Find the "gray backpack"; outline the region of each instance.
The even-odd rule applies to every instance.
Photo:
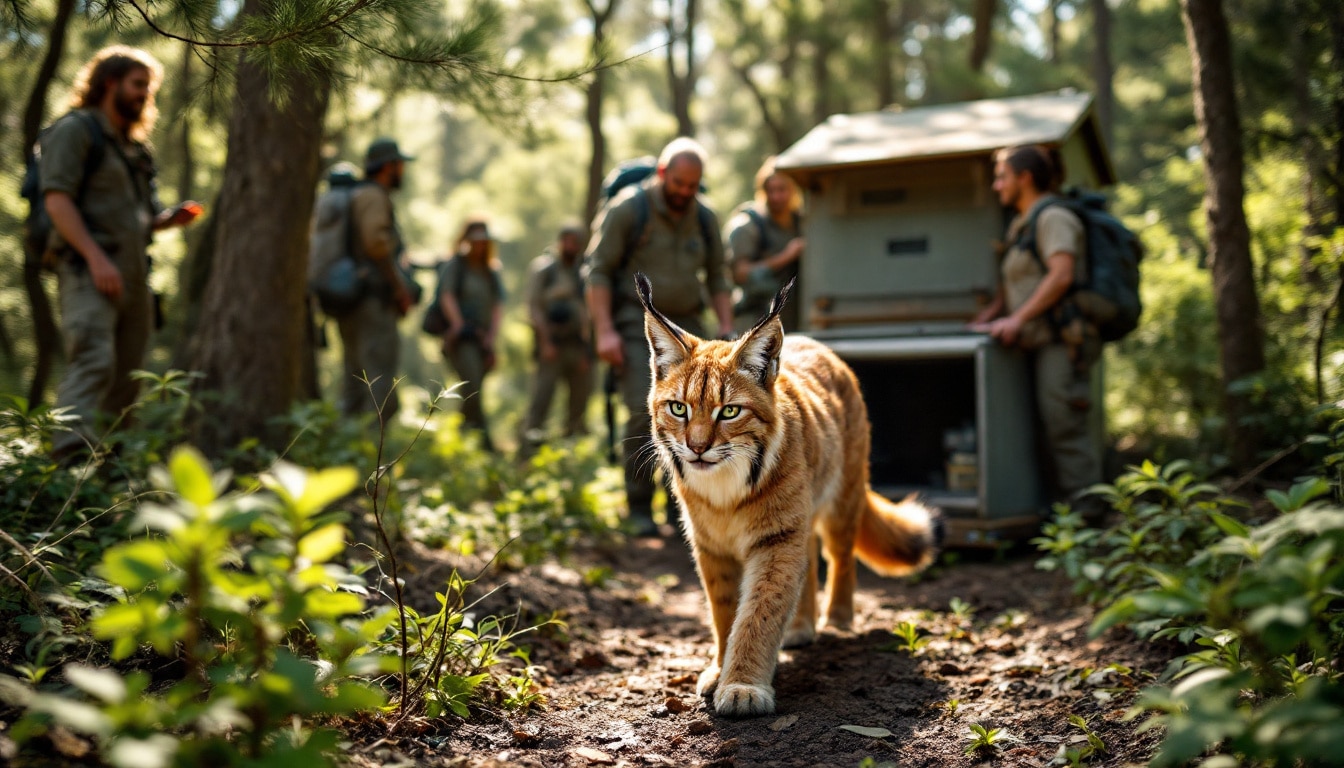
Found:
[[[317,200],[313,217],[307,278],[309,290],[316,296],[323,313],[333,317],[341,317],[350,313],[368,293],[369,264],[355,255],[353,245],[352,198],[358,183],[352,178],[334,174],[330,179],[330,189]]]

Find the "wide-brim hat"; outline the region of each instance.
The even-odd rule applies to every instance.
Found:
[[[379,168],[390,162],[399,161],[410,161],[416,159],[412,156],[403,153],[394,139],[384,137],[376,139],[369,145],[365,158],[365,169]]]
[[[463,239],[468,242],[481,241],[490,241],[493,239],[485,222],[477,221],[469,224],[464,232]]]

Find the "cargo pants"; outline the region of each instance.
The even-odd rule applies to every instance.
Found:
[[[368,296],[349,314],[337,319],[342,344],[344,381],[341,398],[341,412],[352,415],[378,411],[385,423],[398,411],[399,401],[393,386],[397,372],[400,341],[397,327],[398,315],[394,306],[380,296]]]
[[[99,443],[102,431],[136,401],[140,385],[129,374],[142,366],[153,325],[152,296],[143,271],[122,270],[123,293],[116,303],[98,291],[85,263],[61,259],[57,268],[59,298],[67,364],[57,391],[56,407],[67,407],[76,419],[72,431],[57,433],[53,438],[53,453],[58,457]]]
[[[617,327],[623,342],[624,365],[620,373],[619,385],[623,401],[628,411],[622,442],[625,486],[628,506],[632,517],[646,515],[650,512],[655,489],[654,473],[659,461],[652,443],[651,424],[648,401],[651,384],[650,352],[642,320],[624,323]],[[704,329],[698,318],[690,317],[670,318],[681,328],[704,339]],[[668,521],[677,520],[675,502],[669,494]]]
[[[1080,491],[1101,481],[1101,462],[1089,425],[1091,409],[1095,407],[1090,390],[1090,372],[1100,350],[1091,344],[1086,352],[1074,350],[1064,343],[1051,343],[1031,351],[1037,407],[1041,418],[1045,442],[1054,466],[1055,491],[1064,499],[1068,499]]]
[[[563,380],[567,390],[567,403],[564,436],[570,437],[586,433],[584,420],[593,385],[593,362],[587,343],[582,340],[555,342],[556,358],[549,361],[538,358],[529,406],[523,425],[523,451],[529,452],[531,447],[544,441],[544,427],[558,383]]]

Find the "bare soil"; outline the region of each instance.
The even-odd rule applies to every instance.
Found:
[[[518,716],[486,712],[450,730],[352,745],[351,760],[369,765],[428,765],[476,768],[515,766],[825,766],[855,768],[864,761],[899,766],[1042,766],[1063,764],[1062,749],[1083,746],[1084,732],[1069,723],[1070,714],[1081,716],[1106,747],[1086,763],[1097,767],[1142,764],[1152,755],[1158,736],[1121,719],[1142,685],[1166,663],[1161,653],[1116,631],[1094,641],[1086,636],[1092,612],[1072,598],[1065,578],[1036,570],[1030,550],[999,556],[963,551],[915,579],[891,580],[862,572],[853,633],[824,633],[813,646],[782,653],[776,677],[777,713],[741,721],[720,717],[694,691],[696,677],[712,652],[703,598],[685,542],[672,538],[629,540],[620,551],[585,553],[566,565],[552,564],[481,580],[497,587],[482,609],[518,613],[526,619],[558,610],[568,629],[529,640],[533,662],[543,666],[546,708]],[[431,595],[454,563],[439,553],[416,551],[412,588]],[[1003,730],[1017,740],[968,756],[964,752],[972,722]],[[894,648],[893,627],[913,620],[932,640],[916,654]],[[585,585],[584,573],[604,566],[612,571],[605,583]],[[970,619],[953,615],[949,605],[955,597],[975,609]],[[886,729],[881,738],[851,732],[842,726]]]

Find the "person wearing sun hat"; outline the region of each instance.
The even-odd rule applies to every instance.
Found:
[[[337,321],[342,341],[344,368],[342,411],[349,414],[377,411],[383,421],[390,419],[398,410],[398,399],[392,389],[398,366],[399,338],[397,324],[413,303],[412,295],[395,264],[405,247],[396,219],[391,194],[402,187],[405,163],[415,158],[401,151],[395,139],[376,138],[367,148],[364,161],[364,178],[351,195],[352,250],[357,257],[371,263],[366,295],[357,308]]]

